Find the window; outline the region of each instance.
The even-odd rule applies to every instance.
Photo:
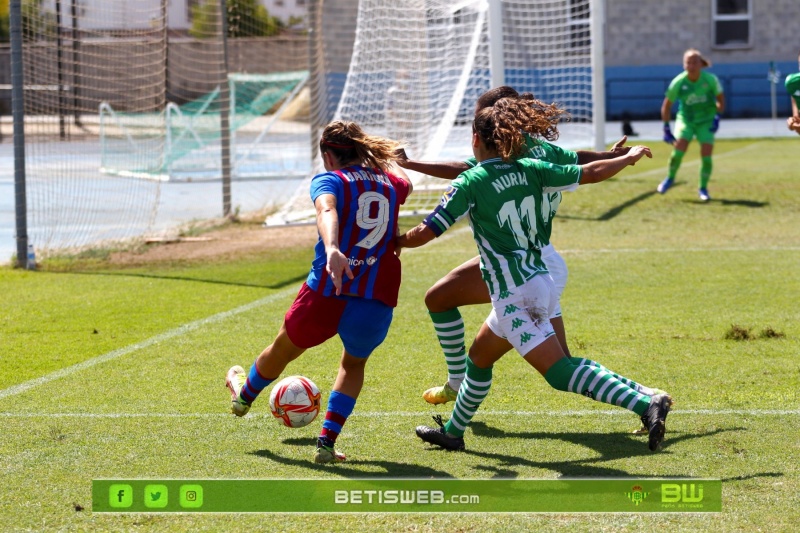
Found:
[[[752,0],[712,0],[713,36],[714,46],[720,48],[745,48],[751,46],[751,38]]]
[[[573,49],[587,48],[591,45],[590,30],[590,4],[589,0],[569,0],[568,22],[570,34],[570,47]]]

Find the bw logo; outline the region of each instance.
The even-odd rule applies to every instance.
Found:
[[[588,389],[584,390],[581,394],[591,399],[594,399],[594,395],[592,391]]]
[[[700,503],[703,499],[703,484],[661,484],[661,502],[674,503],[680,502],[687,503]]]

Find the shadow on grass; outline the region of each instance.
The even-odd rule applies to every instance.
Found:
[[[735,206],[751,208],[762,208],[768,206],[770,202],[765,202],[749,200],[719,199],[712,199],[706,202],[700,201],[699,199],[689,200],[687,199],[683,202],[694,204],[704,205],[709,204],[709,205],[718,204],[724,206]]]
[[[558,218],[587,221],[606,221],[611,220],[619,215],[629,208],[653,196],[658,195],[657,190],[652,190],[634,197],[610,209],[597,217],[588,217],[572,216],[559,214]],[[703,202],[698,199],[687,199],[683,202],[700,205],[711,204],[717,204],[725,206],[735,206],[751,208],[762,208],[768,206],[769,202],[764,202],[749,200],[727,199],[712,199],[707,202]],[[672,188],[686,184],[686,182],[675,182]]]
[[[653,190],[641,194],[614,207],[597,217],[588,217],[574,216],[559,214],[558,218],[571,220],[594,221],[607,221],[612,219],[621,214],[625,210],[657,194],[657,192]]]
[[[309,450],[308,459],[297,459],[285,457],[277,454],[270,450],[257,450],[249,453],[253,455],[283,464],[299,467],[304,467],[312,471],[331,472],[333,467],[335,473],[346,477],[361,478],[454,478],[449,473],[418,464],[376,460],[362,460],[349,458],[345,462],[334,465],[326,464],[314,464],[310,453],[309,439],[285,439],[282,444],[304,447]],[[383,472],[365,472],[361,468],[365,466],[373,466],[381,468]]]
[[[515,477],[519,474],[514,467],[521,466],[548,469],[567,477],[623,477],[633,475],[625,470],[605,467],[597,464],[608,461],[667,452],[670,445],[686,440],[700,438],[733,431],[741,431],[746,428],[716,429],[708,432],[687,434],[673,433],[668,432],[662,445],[662,450],[653,453],[647,448],[647,437],[630,434],[610,433],[571,432],[555,433],[533,432],[509,432],[489,426],[482,421],[474,421],[469,425],[474,435],[481,437],[523,439],[530,440],[533,444],[537,440],[561,440],[572,444],[584,446],[595,452],[600,456],[588,459],[545,461],[532,460],[522,457],[470,450],[468,445],[465,453],[492,460],[479,468],[486,471],[493,472],[495,477]]]

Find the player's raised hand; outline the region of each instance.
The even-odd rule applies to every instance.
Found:
[[[406,152],[404,148],[398,148],[395,150],[395,154],[397,158],[397,163],[401,166],[405,165],[408,161],[408,157]]]
[[[352,280],[354,276],[350,267],[347,257],[338,249],[334,249],[329,251],[328,250],[327,259],[326,270],[334,284],[336,291],[336,295],[340,295],[343,281],[343,275]]]
[[[631,147],[629,146],[624,146],[627,140],[627,136],[623,136],[622,138],[613,145],[610,151],[613,156],[616,157],[627,154]]]
[[[629,163],[632,167],[635,163],[643,157],[646,156],[649,158],[652,158],[652,153],[649,147],[641,145],[637,145],[630,148],[628,155],[633,160]]]

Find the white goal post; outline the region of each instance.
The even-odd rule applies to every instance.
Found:
[[[355,42],[344,88],[333,116],[322,114],[312,129],[313,138],[330,119],[356,120],[366,131],[408,141],[411,158],[427,160],[462,160],[470,157],[469,130],[477,97],[490,88],[504,83],[547,102],[557,102],[571,113],[571,121],[561,125],[559,144],[570,148],[601,149],[605,146],[603,58],[603,0],[359,0]],[[299,186],[292,201],[267,218],[266,226],[313,220],[313,209],[308,194],[310,178],[323,169],[317,157],[312,174]],[[415,192],[405,207],[411,213],[426,212],[434,207],[446,182],[414,173]],[[320,26],[312,28],[313,48],[322,49],[325,29],[324,12],[309,18]],[[312,74],[312,85],[324,86],[330,73],[324,64]],[[326,0],[328,5],[344,0]],[[322,0],[317,0],[316,7],[321,10]]]

